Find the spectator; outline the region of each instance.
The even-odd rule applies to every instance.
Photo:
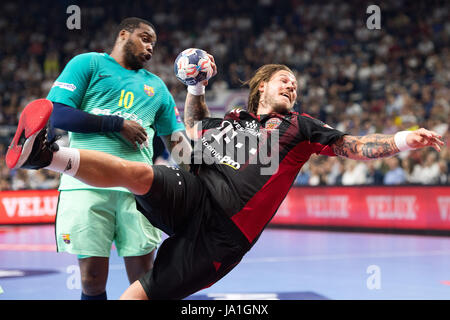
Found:
[[[412,174],[415,162],[413,159],[408,156],[405,157],[401,159],[401,167],[403,168],[405,176],[405,183],[409,183],[407,184],[413,183]]]
[[[294,185],[299,186],[304,186],[309,184],[310,174],[308,169],[303,169],[302,167],[302,169],[297,176],[294,182]],[[305,166],[309,164],[309,162],[308,161],[305,165]]]
[[[385,160],[389,168],[384,177],[383,182],[386,185],[395,185],[404,184],[406,181],[406,179],[404,171],[400,164],[399,158],[395,157],[392,157]]]
[[[20,169],[18,169],[12,178],[12,182],[11,184],[12,190],[24,190],[30,188],[29,180],[28,171]]]
[[[309,179],[308,184],[313,186],[324,185],[326,184],[326,179],[324,170],[321,163],[320,158],[315,158],[317,159],[310,159],[312,160],[310,164],[310,175]]]
[[[363,163],[350,160],[346,159],[345,171],[342,177],[342,184],[345,185],[357,185],[366,184],[367,182],[367,168],[365,164]]]
[[[329,158],[329,160],[330,164],[327,177],[327,184],[330,185],[342,185],[342,176],[345,170],[345,159],[336,157]]]
[[[411,176],[411,180],[413,183],[432,184],[439,184],[441,174],[439,162],[437,162],[437,157],[438,157],[436,152],[430,152],[426,154],[426,156],[423,165],[419,164],[415,165]]]
[[[382,160],[378,160],[374,161],[371,161],[367,163],[367,184],[374,185],[383,185],[384,175],[381,169],[381,166],[383,162]]]

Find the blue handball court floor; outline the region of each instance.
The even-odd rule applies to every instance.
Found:
[[[222,299],[247,300],[279,299],[284,300],[425,300],[448,300],[450,296],[450,237],[389,234],[277,229],[266,229],[254,247],[234,270],[216,284],[187,298],[202,300]],[[53,224],[33,226],[0,226],[0,300],[79,300],[81,292],[80,277],[76,256],[64,253],[56,253]],[[123,261],[113,248],[110,259],[110,267],[107,291],[109,299],[118,299],[128,285]]]

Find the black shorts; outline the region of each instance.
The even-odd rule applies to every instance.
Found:
[[[159,248],[152,271],[143,276],[140,281],[149,299],[180,299],[209,286],[216,282],[237,265],[249,248],[249,244],[246,238],[225,214],[213,207],[210,195],[199,178],[191,173],[175,167],[165,166],[153,166],[154,178],[150,191],[145,195],[140,196],[136,195],[137,207],[153,225],[168,234],[169,238],[164,241]]]

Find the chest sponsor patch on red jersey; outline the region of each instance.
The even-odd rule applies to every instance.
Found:
[[[266,122],[265,127],[268,130],[273,130],[279,127],[279,126],[282,122],[282,120],[278,118],[271,118]]]

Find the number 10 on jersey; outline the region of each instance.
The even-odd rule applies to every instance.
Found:
[[[121,94],[120,99],[118,105],[120,107],[125,106],[123,107],[127,109],[129,108],[133,105],[134,97],[134,96],[133,92],[129,91],[125,92],[125,90],[121,90]]]

